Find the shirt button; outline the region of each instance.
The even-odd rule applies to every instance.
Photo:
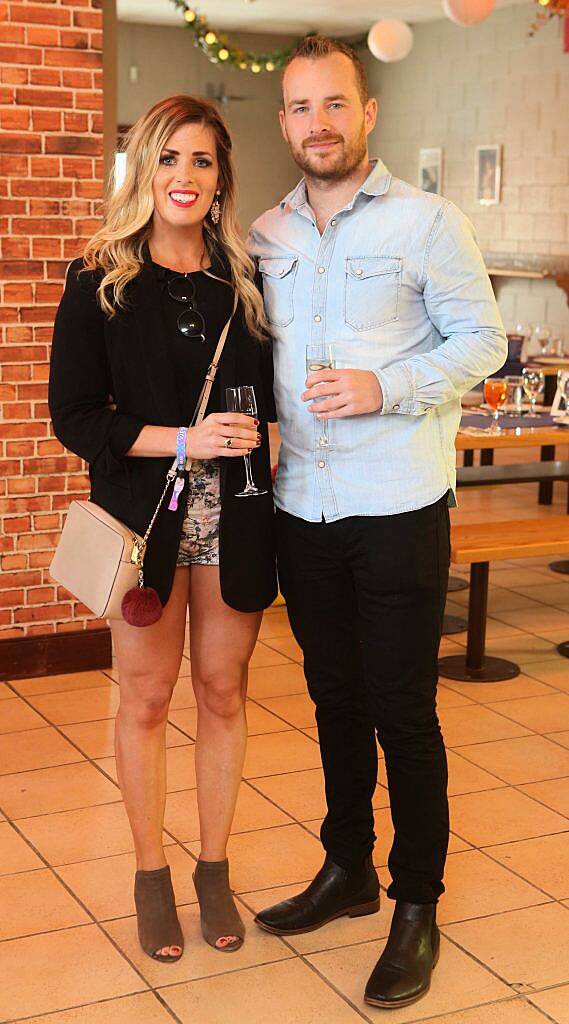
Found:
[[[363,274],[363,270],[362,268],[358,268],[356,271],[356,273],[359,277],[360,276]]]
[[[323,266],[319,266],[321,267],[318,267],[318,273],[321,274],[325,273],[325,269]]]
[[[319,461],[318,463],[318,467],[322,469],[325,468],[325,462],[323,461]]]
[[[337,223],[336,219],[332,219],[330,223],[331,223],[331,226],[336,226],[336,222]]]
[[[399,411],[400,407],[400,405],[398,404],[394,404],[393,409],[395,411]]]
[[[320,315],[315,315],[314,317],[314,321],[318,323],[320,323],[322,318],[321,317]]]

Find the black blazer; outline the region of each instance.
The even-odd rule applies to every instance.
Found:
[[[182,425],[172,362],[169,355],[158,282],[148,257],[141,272],[128,289],[128,309],[109,320],[95,300],[99,277],[90,271],[79,274],[83,260],[75,260],[68,270],[66,286],[55,320],[49,383],[49,406],[56,436],[67,448],[88,462],[92,500],[140,534],[145,533],[161,493],[173,457],[125,457],[144,425],[178,426]],[[244,500],[234,496],[244,486],[244,463],[242,458],[221,458],[220,575],[223,601],[244,613],[264,609],[274,600],[277,592],[274,541],[274,523],[267,422],[276,418],[272,393],[272,361],[270,341],[260,342],[249,336],[240,305],[233,321],[218,370],[219,393],[224,396],[226,387],[254,384],[258,403],[262,445],[252,457],[256,483],[268,491],[268,495]],[[145,584],[156,588],[163,605],[167,602],[173,583],[188,489],[183,489],[177,512],[168,511],[168,494],[151,533],[144,564]],[[107,408],[112,396],[117,411]]]

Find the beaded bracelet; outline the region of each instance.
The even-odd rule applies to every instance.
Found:
[[[185,479],[184,475],[186,463],[186,442],[188,427],[179,427],[177,434],[176,445],[177,473],[171,498],[168,507],[169,510],[176,511],[178,507],[178,502],[179,496],[184,487]]]

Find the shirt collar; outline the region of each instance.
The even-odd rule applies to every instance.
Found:
[[[384,195],[388,190],[393,177],[379,157],[370,161],[372,168],[368,176],[356,192],[348,205],[348,209],[352,207],[357,197],[361,193],[372,196]],[[288,195],[284,197],[280,204],[281,209],[297,210],[308,203],[306,184],[304,177]]]

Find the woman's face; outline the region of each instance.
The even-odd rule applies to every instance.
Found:
[[[201,124],[190,123],[182,126],[170,136],[160,155],[160,163],[153,180],[154,218],[173,228],[188,228],[202,223],[207,215],[214,199],[218,184],[219,167],[217,158],[215,137],[212,129]]]

